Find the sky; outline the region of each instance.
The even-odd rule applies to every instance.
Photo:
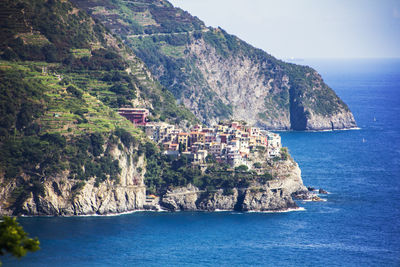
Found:
[[[400,58],[400,0],[169,0],[173,5],[181,8],[198,17],[205,22],[207,26],[220,27],[244,40],[256,47],[260,48],[281,59],[300,58]]]

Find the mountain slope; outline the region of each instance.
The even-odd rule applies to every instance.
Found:
[[[211,159],[206,172],[193,168],[191,157],[182,156],[177,159],[169,158],[135,126],[116,112],[121,106],[137,106],[150,108],[153,120],[164,120],[185,126],[196,121],[192,113],[176,103],[171,93],[161,87],[141,60],[116,37],[111,34],[103,25],[66,0],[10,0],[0,2],[0,98],[0,214],[29,215],[73,215],[117,213],[141,209],[146,206],[146,191],[159,194],[161,198],[166,194],[165,201],[176,196],[172,191],[195,185],[202,201],[198,209],[216,210],[223,201],[231,199],[226,208],[244,210],[283,210],[296,206],[291,195],[299,191],[305,191],[297,164],[292,160],[284,149],[270,162],[263,162],[267,157],[265,149],[257,151],[260,170],[231,169],[227,164],[219,164]],[[182,17],[182,22],[189,21],[190,17]],[[172,50],[167,53],[173,54],[178,51]],[[275,186],[269,186],[274,180]]]
[[[54,64],[48,70],[69,75],[69,80],[79,84],[112,108],[129,105],[136,106],[147,106],[152,112],[157,119],[163,113],[164,117],[181,120],[194,120],[191,114],[175,104],[175,101],[170,93],[162,88],[152,76],[141,60],[117,38],[99,23],[97,23],[83,11],[79,10],[67,1],[37,1],[1,1],[0,21],[1,25],[0,36],[3,41],[0,45],[1,58],[5,60],[18,61],[43,61]]]
[[[166,88],[170,90],[178,100],[191,110],[197,117],[207,124],[212,124],[223,118],[244,119],[251,123],[270,129],[317,130],[352,128],[356,126],[354,118],[348,107],[323,81],[319,74],[311,68],[283,62],[266,53],[227,33],[222,29],[207,28],[201,20],[178,8],[174,7],[166,0],[111,1],[99,0],[93,1],[73,0],[77,5],[102,22],[115,33],[121,37],[149,67],[152,72]]]
[[[140,129],[118,114],[115,109],[122,106],[137,106],[150,108],[154,120],[167,120],[173,122],[195,122],[194,116],[182,106],[177,105],[171,93],[163,89],[153,77],[140,59],[100,24],[68,1],[50,0],[20,0],[0,2],[0,103],[0,214],[27,214],[68,215],[119,212],[143,208],[145,196],[144,177],[147,159],[158,151]]]

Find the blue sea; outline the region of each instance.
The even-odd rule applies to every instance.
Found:
[[[306,210],[283,213],[239,213],[235,212],[197,213],[186,212],[172,213],[139,212],[125,215],[101,217],[37,218],[20,218],[19,221],[31,235],[39,237],[42,249],[18,261],[10,258],[3,259],[5,266],[230,266],[400,266],[400,60],[314,60],[302,62],[316,68],[322,75],[324,79],[350,107],[361,130],[326,132],[287,132],[281,133],[284,144],[301,167],[303,180],[306,185],[325,189],[331,193],[325,197],[326,202],[297,202]]]

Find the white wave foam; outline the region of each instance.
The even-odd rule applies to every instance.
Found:
[[[284,210],[277,210],[273,211],[275,210],[267,211],[249,211],[246,213],[284,213],[296,211],[305,211],[307,210],[303,207],[298,207],[300,208],[291,208]]]
[[[319,199],[321,200],[318,200],[306,199],[300,201],[307,202],[325,202],[328,200],[321,198]]]

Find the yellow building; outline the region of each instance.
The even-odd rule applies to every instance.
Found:
[[[190,135],[191,139],[191,143],[195,143],[197,142],[204,143],[205,141],[205,133],[199,132],[191,132]]]

